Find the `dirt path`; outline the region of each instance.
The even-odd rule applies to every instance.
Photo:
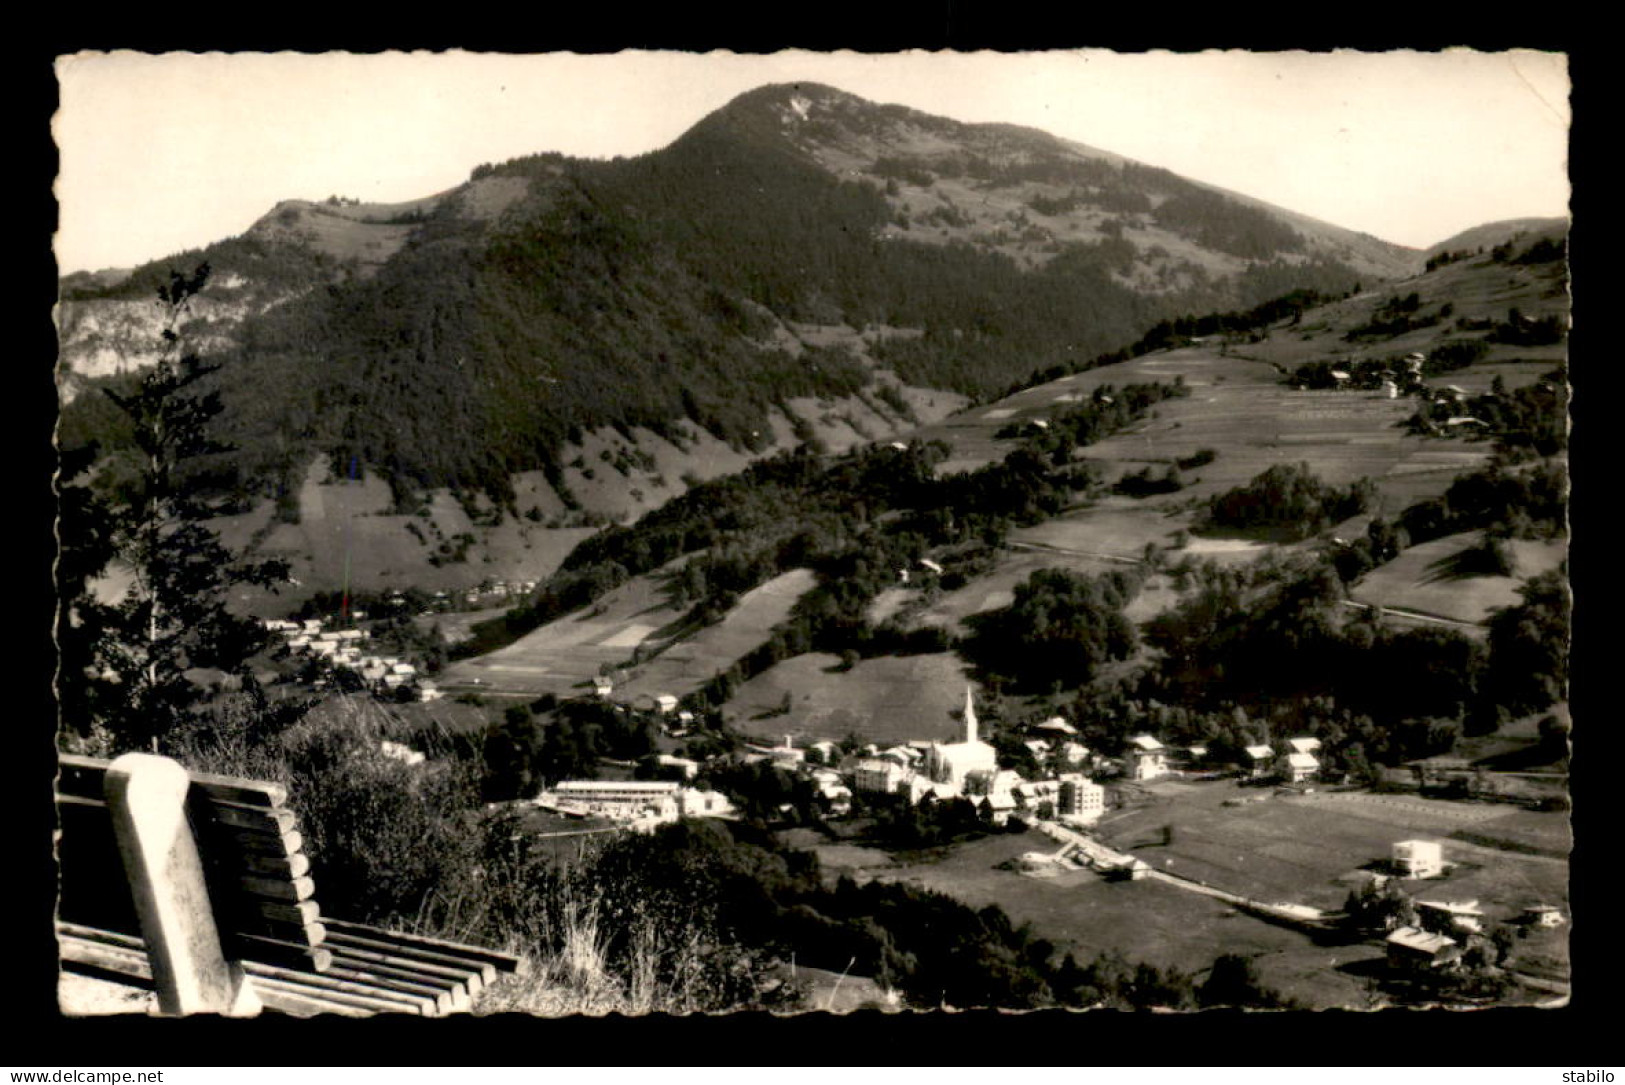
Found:
[[[1353,600],[1343,600],[1344,605],[1352,608],[1364,610],[1377,609],[1380,613],[1408,620],[1425,622],[1479,632],[1484,630],[1482,623],[1477,623],[1448,618],[1399,607],[1389,606],[1374,607],[1370,604],[1361,603]]]

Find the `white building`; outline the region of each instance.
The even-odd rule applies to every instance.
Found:
[[[978,720],[974,709],[972,689],[967,685],[965,702],[963,739],[956,743],[933,743],[928,750],[926,772],[933,781],[962,787],[967,775],[974,772],[994,772],[997,768],[997,755],[993,747],[978,738]]]
[[[414,766],[423,763],[426,759],[424,754],[401,743],[385,740],[380,743],[380,752],[390,758],[409,766]]]
[[[735,808],[726,796],[714,790],[704,789],[683,788],[679,790],[677,799],[680,815],[684,817],[729,817],[735,813]]]
[[[657,824],[673,822],[682,817],[728,817],[736,811],[725,795],[711,790],[688,788],[671,781],[563,781],[550,791],[544,791],[535,801],[537,805],[572,814],[596,816],[647,828]]]
[[[1256,745],[1243,748],[1242,769],[1251,776],[1258,777],[1267,775],[1274,758],[1274,753],[1270,746],[1264,745]]]
[[[1312,779],[1319,770],[1319,762],[1312,754],[1301,752],[1289,752],[1282,760],[1282,779],[1292,783],[1299,783]]]
[[[1448,932],[1471,933],[1483,933],[1487,916],[1478,906],[1478,901],[1428,901],[1418,900],[1416,906],[1425,928],[1434,929],[1444,928]]]
[[[666,754],[659,754],[656,759],[658,765],[664,768],[676,768],[681,771],[685,779],[693,779],[698,773],[699,765],[697,761]]]
[[[1419,840],[1395,842],[1393,846],[1392,863],[1401,876],[1409,878],[1431,878],[1443,873],[1444,867],[1442,845],[1438,842]]]
[[[553,805],[562,811],[608,818],[612,820],[673,819],[678,815],[678,802],[681,785],[672,781],[563,781],[538,798],[538,805]]]
[[[863,792],[893,794],[901,790],[912,776],[912,772],[894,760],[875,757],[861,757],[851,764],[850,772],[854,789]]]
[[[1138,781],[1153,779],[1166,775],[1168,771],[1166,748],[1152,736],[1143,734],[1130,738],[1126,759],[1126,774],[1130,779]]]
[[[774,766],[792,771],[805,760],[805,751],[795,747],[791,736],[786,734],[782,745],[770,748],[768,752]]]
[[[1080,774],[1069,774],[1061,778],[1057,814],[1060,820],[1077,824],[1094,824],[1105,812],[1105,788]]]

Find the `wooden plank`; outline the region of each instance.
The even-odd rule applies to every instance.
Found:
[[[287,789],[276,783],[222,775],[192,772],[188,771],[193,790],[211,799],[258,807],[281,807],[287,803]],[[110,761],[71,754],[59,754],[58,791],[89,798],[102,798],[105,774]]]
[[[308,969],[315,972],[326,972],[332,967],[333,955],[329,950],[300,943],[256,935],[237,935],[237,943],[245,959],[293,968]]]
[[[243,778],[194,772],[189,772],[194,793],[200,792],[212,800],[258,807],[277,808],[287,805],[287,789],[280,784]]]
[[[63,970],[145,990],[155,990],[155,983],[148,958],[143,949],[135,949],[100,938],[84,937],[59,931],[59,960]]]
[[[294,984],[321,993],[322,997],[345,997],[371,1000],[397,1012],[412,1012],[427,1016],[437,1010],[434,999],[404,992],[384,989],[373,985],[248,961],[243,963],[244,971],[256,980],[262,978],[285,984]]]
[[[367,974],[393,978],[427,986],[436,990],[467,995],[468,980],[478,977],[472,972],[437,966],[428,966],[397,958],[374,959],[362,957],[344,949],[332,951],[332,969],[347,969]]]
[[[241,891],[250,896],[272,900],[293,903],[310,899],[315,893],[314,881],[308,877],[288,878],[284,879],[244,876],[237,879],[237,884]]]
[[[400,958],[391,958],[352,949],[338,948],[333,951],[333,970],[352,970],[370,975],[394,978],[428,986],[448,996],[442,1012],[466,1011],[472,1008],[475,995],[484,987],[481,976],[475,971],[428,964]]]
[[[471,959],[490,965],[498,971],[511,973],[519,970],[523,964],[523,958],[478,946],[418,935],[387,931],[329,918],[328,923],[333,930],[362,937],[388,940],[404,947],[409,946],[428,952],[449,954],[456,957]]]
[[[279,836],[296,829],[297,820],[292,810],[281,808],[265,808],[218,801],[211,801],[203,804],[201,814],[216,824],[237,829],[246,829],[259,833]]]
[[[315,948],[323,945],[326,939],[326,929],[323,922],[301,923],[280,922],[262,916],[228,913],[221,915],[221,927],[223,931],[230,931],[233,937],[261,937]]]
[[[208,840],[239,849],[250,854],[275,858],[286,858],[303,853],[303,836],[295,829],[283,832],[234,829],[216,824],[202,831]]]
[[[384,937],[358,935],[329,921],[328,925],[329,945],[336,950],[353,947],[383,954],[389,957],[402,957],[455,967],[463,967],[479,975],[482,986],[494,981],[498,969],[490,963],[462,956],[406,944]],[[387,934],[364,928],[371,935]]]
[[[296,1017],[306,1018],[326,1013],[347,1017],[362,1018],[373,1016],[376,1010],[337,1003],[314,997],[307,992],[293,985],[281,985],[262,978],[255,980],[251,978],[254,988],[266,1009]]]
[[[58,920],[56,925],[59,936],[64,939],[97,943],[145,954],[145,946],[141,938],[129,934]]]
[[[286,980],[251,974],[248,978],[252,987],[266,1005],[294,1005],[305,1008],[312,1012],[328,1012],[351,1016],[371,1016],[378,1013],[412,1013],[417,1011],[396,1001],[346,992],[313,987],[297,980]]]
[[[276,902],[244,897],[222,916],[223,925],[234,930],[239,922],[251,923],[264,920],[288,926],[301,927],[312,925],[322,918],[317,901],[309,900],[296,903]]]
[[[334,944],[331,949],[335,963],[379,969],[388,968],[427,977],[433,982],[460,985],[476,992],[484,987],[484,975],[477,967],[467,963],[450,964],[403,957],[351,945]]]
[[[59,754],[56,789],[59,794],[98,800],[105,798],[105,774],[107,761],[70,754]]]
[[[243,871],[250,876],[280,878],[294,878],[303,877],[309,874],[311,865],[308,857],[301,853],[284,856],[266,855],[244,852],[238,856]]]
[[[326,977],[353,982],[430,1000],[435,1017],[452,1012],[453,1004],[452,992],[444,986],[424,983],[419,980],[406,979],[370,969],[349,968],[337,965],[322,973]]]

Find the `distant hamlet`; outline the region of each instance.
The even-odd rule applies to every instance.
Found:
[[[408,204],[286,200],[243,235],[123,273],[62,280],[58,532],[62,1005],[69,1013],[614,1013],[974,1008],[1287,1009],[1562,1005],[1569,997],[1568,223],[1549,219],[1488,224],[1419,253],[1030,129],[959,123],[806,83],[745,93],[659,152],[608,162],[545,154],[474,168],[466,185]],[[127,797],[150,790],[174,805],[165,829]],[[185,827],[162,862],[139,841]]]

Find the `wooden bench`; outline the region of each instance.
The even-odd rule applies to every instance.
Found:
[[[480,992],[500,974],[520,971],[522,958],[481,948],[338,921],[321,913],[294,814],[279,784],[188,772],[172,759],[130,753],[111,762],[62,754],[57,789],[60,887],[57,929],[63,971],[156,991],[160,1012],[248,1015],[267,1009],[301,1015],[400,1012],[434,1016],[469,1010]]]

